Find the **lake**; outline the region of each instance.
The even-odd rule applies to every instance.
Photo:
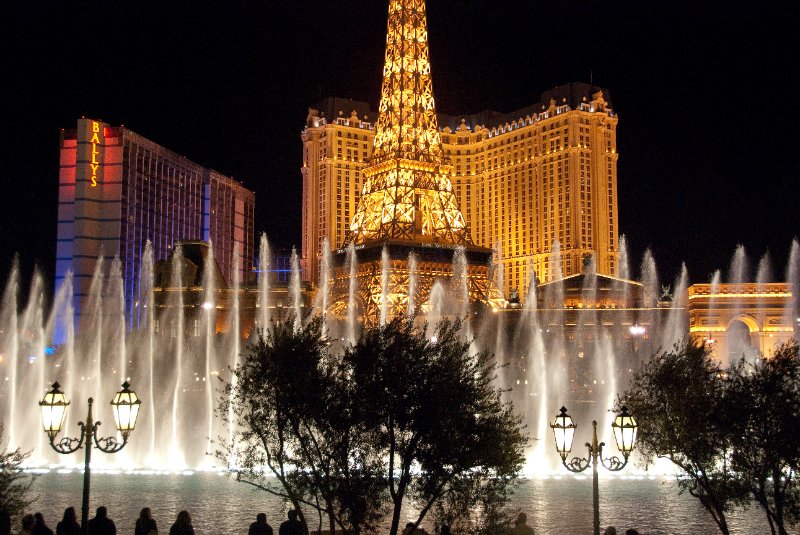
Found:
[[[190,511],[197,535],[210,535],[230,533],[246,533],[257,512],[265,512],[276,533],[286,509],[281,500],[220,473],[208,472],[185,472],[181,473],[93,471],[90,507],[90,518],[99,504],[107,506],[110,518],[115,520],[120,534],[131,533],[140,509],[146,506],[151,508],[161,530],[165,534],[181,508]],[[695,499],[687,495],[679,495],[673,478],[662,476],[610,476],[601,474],[600,485],[601,524],[624,529],[635,527],[642,534],[666,534],[685,535],[712,534],[718,532],[710,516]],[[518,489],[513,498],[513,507],[526,513],[537,535],[560,534],[592,534],[591,478],[569,475],[528,479]],[[82,488],[82,472],[54,469],[39,476],[34,486],[38,499],[32,509],[43,512],[49,525],[54,528],[67,506],[74,506],[80,515]],[[729,515],[730,533],[751,535],[770,533],[766,519],[760,508],[755,506]],[[310,521],[312,530],[317,525]]]

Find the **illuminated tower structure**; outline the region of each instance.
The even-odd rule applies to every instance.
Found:
[[[470,301],[501,307],[503,299],[489,278],[490,249],[474,246],[463,215],[458,206],[451,182],[452,168],[445,160],[435,109],[429,57],[425,0],[390,0],[386,51],[378,119],[372,144],[372,155],[362,170],[364,181],[359,201],[344,240],[358,248],[358,302],[366,323],[374,323],[383,308],[391,317],[408,312],[411,283],[411,256],[415,257],[413,303],[424,310],[435,280],[452,278],[454,256],[458,248],[463,248],[466,263],[464,275]],[[343,313],[348,301],[350,278],[343,250],[337,255],[332,297],[334,312]]]
[[[138,326],[137,302],[142,301],[140,276],[146,242],[151,241],[155,261],[166,259],[177,240],[202,240],[213,244],[215,258],[227,284],[232,282],[234,272],[238,271],[242,281],[251,270],[254,254],[254,216],[255,194],[234,179],[200,165],[157,144],[126,128],[112,126],[99,120],[82,118],[77,121],[77,129],[61,131],[56,272],[56,288],[60,287],[68,273],[72,272],[75,316],[80,316],[82,304],[88,296],[98,257],[106,258],[105,267],[115,256],[119,258],[123,281],[128,329]],[[238,244],[239,255],[235,258],[234,251]]]
[[[538,103],[507,113],[488,111],[462,116],[438,115],[444,160],[452,166],[451,184],[474,243],[499,250],[504,273],[504,295],[516,288],[525,300],[530,269],[534,269],[540,282],[552,281],[556,271],[554,250],[557,242],[560,249],[560,270],[564,277],[580,273],[585,255],[592,254],[599,274],[616,276],[619,254],[618,227],[616,131],[618,120],[607,89],[577,82],[559,86],[543,93]],[[318,280],[318,266],[325,237],[335,247],[343,246],[366,179],[364,170],[371,158],[377,118],[367,103],[331,97],[310,108],[303,134],[303,240],[304,274],[309,282]]]

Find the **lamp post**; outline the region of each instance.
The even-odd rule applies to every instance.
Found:
[[[553,430],[557,450],[562,460],[562,464],[571,472],[578,473],[585,471],[591,465],[593,473],[593,517],[594,535],[600,535],[599,496],[598,473],[598,460],[607,469],[611,471],[620,471],[626,466],[630,453],[634,448],[637,431],[637,425],[635,419],[627,412],[627,408],[623,406],[622,411],[615,419],[612,425],[615,441],[619,450],[623,456],[623,461],[616,456],[604,459],[602,455],[602,449],[606,444],[597,440],[597,421],[592,422],[593,430],[592,443],[585,443],[589,454],[589,458],[573,457],[568,463],[567,458],[571,450],[575,432],[577,426],[567,413],[567,409],[563,407],[550,425]]]
[[[98,438],[98,429],[102,422],[93,420],[92,413],[93,398],[88,398],[88,412],[85,423],[79,422],[81,433],[79,438],[64,437],[56,443],[56,437],[62,428],[67,409],[70,404],[65,395],[60,389],[60,384],[55,382],[51,389],[39,403],[41,409],[44,429],[49,438],[51,447],[60,454],[72,454],[84,446],[85,454],[83,492],[81,516],[81,527],[83,535],[87,534],[90,482],[90,469],[92,440],[96,448],[106,453],[116,453],[126,446],[130,433],[134,430],[141,402],[126,380],[122,385],[122,389],[116,393],[111,403],[117,429],[123,438],[121,443],[114,436]]]

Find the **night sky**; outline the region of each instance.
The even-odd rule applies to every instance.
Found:
[[[727,270],[735,245],[743,243],[754,262],[768,249],[779,277],[783,276],[789,245],[800,229],[800,137],[798,133],[800,74],[795,4],[734,2],[652,2],[428,0],[428,16],[434,87],[438,110],[452,114],[474,113],[488,108],[505,112],[538,102],[540,92],[569,81],[590,81],[609,89],[618,120],[619,221],[637,265],[646,247],[652,247],[663,279],[672,279],[685,259],[693,282],[706,282],[712,269]],[[234,177],[256,192],[256,229],[281,246],[299,245],[301,226],[301,133],[308,108],[325,95],[378,102],[387,10],[386,0],[340,0],[323,2],[35,2],[15,2],[5,9],[2,97],[4,120],[0,157],[4,193],[0,198],[0,275],[4,276],[18,251],[26,279],[38,264],[52,285],[55,254],[59,128],[73,128],[82,115],[126,127],[197,162]]]

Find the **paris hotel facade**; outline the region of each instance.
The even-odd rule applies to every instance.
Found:
[[[453,167],[452,185],[460,208],[465,217],[475,244],[496,250],[497,259],[503,264],[505,297],[515,288],[524,300],[531,267],[541,282],[549,282],[559,274],[554,262],[554,249],[560,248],[562,277],[581,272],[585,255],[592,254],[599,274],[616,275],[618,254],[617,169],[616,130],[618,119],[612,108],[608,91],[586,83],[569,83],[544,92],[537,104],[506,114],[489,111],[467,116],[438,116],[445,156]],[[325,238],[334,250],[342,247],[363,187],[362,169],[370,159],[377,115],[367,103],[330,97],[310,109],[302,135],[303,151],[302,174],[303,179],[302,248],[304,280],[316,283]]]

